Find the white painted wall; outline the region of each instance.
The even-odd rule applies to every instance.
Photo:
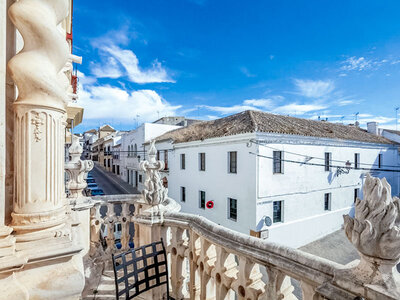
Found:
[[[249,235],[250,229],[254,229],[254,222],[256,214],[256,156],[249,154],[249,151],[256,151],[256,145],[248,148],[246,144],[249,139],[250,135],[239,135],[232,137],[227,137],[174,145],[174,151],[170,153],[169,192],[170,197],[181,203],[182,211],[202,215],[219,224]],[[237,199],[238,207],[238,219],[235,221],[228,219],[228,197]],[[237,157],[238,163],[237,170],[237,174],[232,174],[228,173],[228,151],[237,151]],[[203,209],[199,208],[200,190],[206,191],[206,201],[214,200],[214,208],[210,209]],[[199,155],[202,151],[206,154],[206,171],[199,171]],[[181,171],[180,164],[180,156],[183,152],[186,157],[186,169]],[[181,202],[180,195],[180,186],[186,187],[186,203]]]
[[[393,133],[387,131],[383,129],[381,135],[384,137],[397,143],[400,143],[400,135]]]
[[[354,189],[359,188],[362,198],[362,186],[365,174],[372,168],[378,168],[378,154],[383,154],[382,168],[391,169],[399,164],[397,147],[390,145],[383,145],[346,141],[340,142],[328,139],[267,134],[246,134],[230,137],[225,137],[187,143],[169,145],[174,150],[169,152],[169,195],[183,206],[181,211],[202,215],[219,224],[247,234],[252,230],[257,231],[268,229],[269,240],[295,247],[303,245],[340,228],[343,221],[342,215],[348,213],[354,200]],[[284,174],[273,174],[272,163],[273,150],[268,146],[284,151],[284,160],[304,161],[306,157],[288,153],[291,152],[316,157],[308,162],[322,165],[316,166],[284,162]],[[324,152],[332,152],[332,166],[345,166],[345,161],[349,160],[354,168],[354,153],[360,153],[360,167],[368,170],[350,170],[349,174],[336,175],[337,167],[332,167],[330,173],[324,170]],[[270,216],[273,220],[273,201],[283,201],[283,222],[274,224],[270,227],[266,227],[263,222],[264,216]],[[399,174],[381,171],[372,171],[374,176],[387,178],[392,187],[392,194],[399,195]],[[238,151],[238,174],[228,174],[228,151]],[[228,197],[238,199],[238,218],[236,222],[228,219]],[[214,200],[214,209],[199,209],[199,190],[206,190],[206,201]],[[199,152],[206,152],[206,172],[199,171]],[[331,209],[324,211],[324,193],[331,193]],[[267,147],[252,143],[248,148],[248,142],[255,138],[268,141]],[[186,153],[186,170],[180,170],[180,153]],[[186,203],[181,202],[181,186],[186,187]],[[156,144],[157,149],[168,148],[168,142]],[[263,157],[248,153],[257,153]]]

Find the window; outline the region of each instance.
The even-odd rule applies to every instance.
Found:
[[[164,150],[164,160],[165,168],[163,169],[168,170],[168,150]]]
[[[235,221],[237,220],[237,199],[229,198],[228,199],[229,208],[228,213],[228,218]]]
[[[325,152],[325,171],[331,171],[331,159],[332,161],[331,153],[327,152]]]
[[[282,201],[274,201],[273,204],[273,221],[274,223],[278,222],[282,222]]]
[[[359,169],[360,167],[360,155],[359,153],[355,153],[354,160],[355,169]]]
[[[180,165],[181,169],[185,169],[185,154],[180,154]]]
[[[324,210],[326,211],[331,210],[331,193],[325,193],[324,196]]]
[[[106,167],[106,159],[104,159],[104,167]]]
[[[142,176],[143,175],[139,174],[139,182],[142,183]]]
[[[203,209],[205,209],[206,196],[206,192],[204,191],[200,191],[199,207]]]
[[[112,160],[108,159],[108,167],[111,167],[111,161]]]
[[[233,152],[228,152],[229,156],[228,158],[229,160],[229,173],[237,173],[237,152],[235,151]]]
[[[354,189],[354,203],[355,203],[357,198],[359,197],[359,193],[360,189],[359,188],[355,188],[357,189]]]
[[[186,202],[186,191],[185,187],[181,187],[181,202]]]
[[[205,153],[199,153],[199,167],[200,171],[205,171]]]
[[[383,155],[381,154],[379,154],[378,157],[378,168],[381,168],[382,166],[383,159]]]
[[[137,144],[135,144],[134,147],[134,151],[133,156],[136,157],[137,157],[138,152],[137,148]]]
[[[274,174],[279,173],[283,173],[282,158],[282,151],[273,151],[273,172]]]

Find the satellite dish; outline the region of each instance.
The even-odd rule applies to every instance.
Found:
[[[272,221],[270,217],[269,216],[265,216],[264,218],[264,222],[267,227],[268,225],[268,227],[272,225]]]

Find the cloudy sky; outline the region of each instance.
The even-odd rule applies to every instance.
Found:
[[[170,115],[177,115],[208,120],[250,109],[314,119],[325,118],[333,122],[354,123],[356,112],[362,127],[367,122],[375,120],[384,128],[396,128],[396,107],[400,105],[400,1],[325,1],[317,0],[297,1],[167,0],[126,1],[83,0],[74,2],[74,53],[83,57],[83,64],[78,66],[79,82],[79,102],[85,109],[83,123],[75,129],[79,132],[108,123],[119,129],[134,129],[137,124]]]

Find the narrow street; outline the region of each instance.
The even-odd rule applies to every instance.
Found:
[[[103,190],[106,195],[129,194],[135,194],[139,193],[136,188],[135,188],[124,181],[116,175],[112,173],[106,171],[99,166],[96,162],[93,169],[91,172],[99,188]]]

